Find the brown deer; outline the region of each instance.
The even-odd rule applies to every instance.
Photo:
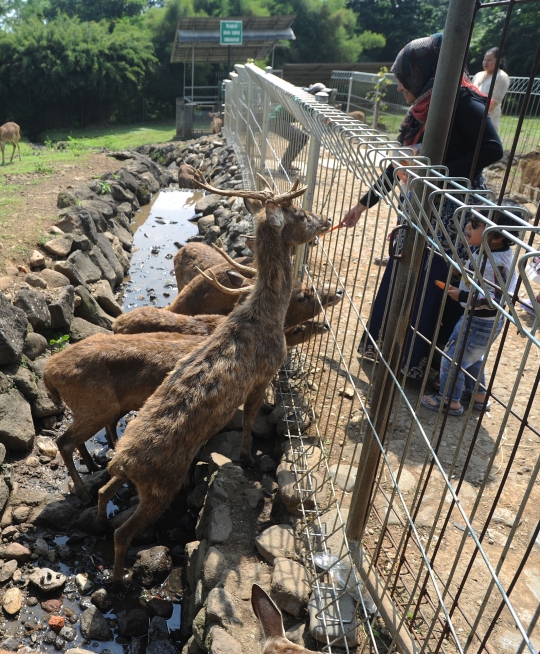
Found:
[[[182,163],[178,169],[178,183],[180,189],[192,189],[197,188],[193,183],[193,177],[195,173],[195,169],[190,165],[186,163]]]
[[[2,165],[5,166],[5,159],[4,152],[6,143],[11,143],[13,147],[12,155],[10,161],[12,163],[15,153],[16,147],[18,150],[20,162],[21,160],[20,147],[19,143],[20,139],[20,128],[15,122],[8,122],[0,126],[0,146],[2,154]]]
[[[251,428],[266,388],[286,357],[286,346],[283,329],[292,287],[291,247],[308,242],[331,227],[328,220],[293,205],[292,200],[305,192],[306,187],[298,188],[298,179],[289,192],[278,196],[271,191],[223,191],[200,182],[201,188],[224,195],[244,197],[249,211],[257,217],[256,240],[257,278],[253,289],[245,302],[237,306],[220,327],[194,352],[181,360],[128,426],[109,465],[111,479],[99,492],[98,517],[101,524],[106,524],[106,507],[109,500],[124,483],[131,481],[136,485],[140,501],[135,512],[115,533],[115,558],[113,578],[116,583],[122,581],[126,550],[133,537],[156,519],[166,508],[182,486],[192,461],[199,447],[222,428],[240,405],[244,405],[243,441],[240,458],[245,462],[250,460]]]
[[[192,242],[185,245],[174,255],[173,263],[177,283],[177,287],[179,292],[193,279],[199,274],[199,269],[204,271],[210,268],[224,263],[222,254],[220,254],[221,250],[203,243]],[[242,264],[251,263],[252,257],[243,257],[233,261]]]
[[[253,584],[251,600],[254,613],[260,621],[264,637],[262,654],[316,654],[316,653],[290,641],[286,636],[281,612],[274,602],[262,588],[258,584]]]
[[[349,112],[348,115],[349,116],[356,120],[357,120],[362,123],[365,123],[365,113],[359,110],[354,110],[356,111]]]
[[[220,133],[223,125],[223,122],[220,116],[220,112],[214,113],[209,112],[209,116],[211,119],[211,129],[212,133],[216,135]]]

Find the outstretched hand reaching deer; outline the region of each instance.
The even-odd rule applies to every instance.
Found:
[[[248,209],[257,219],[256,239],[257,278],[248,299],[236,307],[215,332],[213,338],[207,340],[195,351],[178,361],[174,369],[143,407],[136,418],[130,422],[109,466],[111,480],[99,492],[98,516],[101,523],[106,523],[106,507],[109,500],[128,479],[136,485],[140,502],[135,512],[115,533],[114,582],[120,582],[123,578],[125,553],[134,536],[150,524],[165,510],[182,486],[192,461],[199,447],[222,428],[240,405],[244,404],[242,460],[248,462],[250,457],[252,425],[268,384],[282,364],[287,352],[283,328],[292,288],[291,247],[310,241],[330,228],[329,220],[293,205],[292,200],[305,192],[306,187],[298,188],[298,179],[287,194],[275,194],[269,189],[257,192],[219,190],[201,182],[199,186],[213,193],[244,197]]]

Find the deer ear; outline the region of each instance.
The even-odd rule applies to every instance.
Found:
[[[271,202],[266,202],[266,217],[269,224],[273,226],[282,228],[284,224],[285,220],[284,214],[280,206]]]
[[[263,589],[255,583],[252,587],[252,606],[255,614],[261,623],[263,630],[266,639],[285,637],[282,617],[281,613],[275,604]]]
[[[247,278],[242,275],[238,272],[234,270],[227,270],[226,273],[227,277],[233,288],[240,288],[248,281]]]
[[[263,204],[258,200],[250,198],[244,198],[244,205],[248,212],[254,216],[258,214],[263,208]]]

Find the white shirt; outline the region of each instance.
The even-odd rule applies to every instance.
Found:
[[[497,76],[492,97],[492,106],[489,114],[496,129],[499,129],[501,114],[501,105],[510,85],[510,77],[503,71],[499,69]],[[481,71],[474,76],[472,83],[484,94],[488,94],[492,79],[492,74],[487,75],[485,71]]]
[[[508,291],[509,295],[513,295],[517,282],[517,273],[513,265],[514,253],[511,247],[508,246],[502,250],[493,251],[492,255],[502,279],[504,283],[504,288]],[[489,296],[499,304],[504,305],[505,303],[499,286],[499,282],[494,271],[490,260],[486,258],[486,263],[483,275],[483,278],[488,282],[487,287]],[[487,308],[485,297],[479,292],[476,309]],[[468,293],[471,287],[462,277],[459,287],[460,291],[465,291]],[[466,262],[465,267],[471,271],[471,275],[474,276],[473,268],[470,262]],[[474,261],[478,264],[478,253],[473,253]],[[461,302],[462,307],[466,307],[466,302]]]

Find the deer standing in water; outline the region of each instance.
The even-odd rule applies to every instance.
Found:
[[[11,143],[13,147],[12,155],[10,161],[12,163],[16,148],[18,148],[19,158],[21,160],[20,148],[19,144],[20,136],[20,128],[15,122],[8,122],[1,126],[0,127],[0,147],[2,154],[2,165],[5,166],[5,161],[4,152],[6,143]]]
[[[244,462],[250,462],[251,429],[266,388],[286,357],[286,346],[283,328],[292,288],[291,248],[306,243],[331,228],[328,220],[293,205],[292,200],[304,193],[307,187],[298,188],[298,179],[289,192],[279,195],[268,189],[256,192],[234,190],[224,191],[199,182],[201,188],[224,195],[244,197],[248,210],[257,217],[256,241],[257,277],[253,289],[245,302],[237,306],[216,331],[197,350],[178,361],[176,366],[127,427],[108,468],[112,478],[99,492],[98,521],[105,525],[107,503],[124,483],[131,480],[136,486],[140,501],[135,512],[115,533],[115,559],[113,576],[115,583],[122,581],[126,551],[134,536],[153,522],[167,507],[183,484],[194,456],[202,444],[224,427],[240,405],[244,405],[243,439],[241,457]]]

